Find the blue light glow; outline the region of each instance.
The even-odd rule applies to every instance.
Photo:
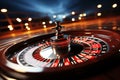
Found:
[[[13,2],[13,4],[19,7],[27,10],[28,11],[39,12],[41,16],[46,16],[47,15],[53,20],[52,16],[55,15],[57,15],[57,18],[54,20],[58,19],[56,20],[62,20],[63,18],[62,17],[63,15],[68,16],[69,11],[67,10],[67,6],[68,8],[70,1],[71,3],[71,0],[67,1],[59,0],[49,0],[51,1],[46,0],[42,1],[44,0],[30,0],[32,1],[24,0],[25,1],[21,0],[22,1],[18,0],[17,2]]]
[[[53,14],[51,15],[59,13],[66,12],[66,9],[69,3],[70,2],[65,1],[55,0],[49,0],[51,1],[45,0],[29,0],[31,1],[25,0],[24,1],[22,0],[20,1],[18,0],[19,2],[20,3],[16,2],[18,3],[14,2],[15,5],[27,10],[38,12],[47,14],[45,13],[49,14]]]

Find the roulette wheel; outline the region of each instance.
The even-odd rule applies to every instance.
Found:
[[[53,33],[45,35],[39,36],[29,39],[25,41],[20,42],[9,47],[0,54],[0,71],[2,76],[5,77],[10,77],[15,79],[30,80],[39,80],[43,79],[44,80],[59,79],[63,79],[76,78],[76,74],[78,77],[88,71],[89,73],[89,69],[94,69],[90,67],[92,65],[93,67],[97,63],[114,55],[118,53],[119,49],[120,41],[120,36],[116,33],[111,31],[103,30],[85,30],[79,31],[81,30],[68,31],[60,32],[62,31],[57,28],[56,27],[56,32],[55,34]],[[58,27],[60,26],[58,22],[57,25],[57,27]]]

